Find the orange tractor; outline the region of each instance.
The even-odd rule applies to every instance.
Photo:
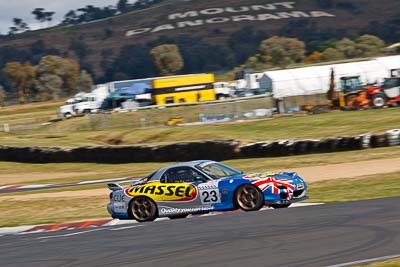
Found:
[[[385,78],[383,84],[370,87],[358,93],[358,95],[349,100],[348,105],[354,108],[363,108],[371,106],[377,108],[381,108],[385,106],[397,106],[400,102],[400,77],[392,77],[390,78]]]

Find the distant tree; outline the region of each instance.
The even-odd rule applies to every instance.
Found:
[[[46,21],[46,15],[44,10],[46,9],[43,8],[36,8],[30,13],[34,15],[36,20],[42,23]]]
[[[117,4],[117,8],[120,13],[126,13],[128,10],[128,5],[129,7],[128,0],[119,0]]]
[[[44,10],[46,9],[42,8],[36,8],[30,13],[34,15],[36,20],[37,20],[41,23],[48,21],[46,22],[50,23],[51,22],[53,18],[52,18],[55,13],[56,12],[49,12]]]
[[[79,17],[74,10],[71,10],[64,15],[64,21],[63,19],[62,24],[72,24],[79,23]]]
[[[163,45],[160,45],[154,48],[149,52],[153,60],[154,64],[158,71],[162,75],[168,75],[175,74],[183,68],[184,64],[182,57],[179,50],[177,46],[172,44],[167,44]]]
[[[66,59],[56,56],[49,55],[43,57],[40,61],[36,68],[39,79],[41,83],[51,81],[51,83],[55,82],[54,76],[53,78],[48,76],[44,79],[41,77],[47,75],[52,75],[57,76],[61,79],[62,83],[60,88],[60,92],[56,91],[57,95],[54,94],[54,92],[52,93],[53,97],[57,97],[59,95],[70,95],[78,91],[80,67],[78,62],[72,59]],[[39,89],[43,92],[44,89],[48,88],[47,86],[43,86]]]
[[[349,58],[353,58],[361,55],[362,52],[356,47],[356,43],[353,41],[347,38],[344,38],[336,43],[336,48],[339,52],[343,53],[345,57]]]
[[[42,101],[51,100],[56,100],[60,97],[62,90],[63,81],[60,76],[52,74],[44,74],[39,77],[37,87],[39,94],[39,96]]]
[[[33,90],[34,85],[36,81],[36,73],[35,69],[30,62],[26,62],[22,64],[18,62],[10,62],[5,65],[4,71],[8,77],[11,81],[13,89],[18,93],[18,98],[20,103],[26,103],[30,97]]]
[[[78,22],[86,22],[107,18],[115,15],[117,11],[116,9],[110,6],[102,8],[96,7],[92,5],[87,5],[87,6],[83,8],[79,8],[77,11],[81,12],[80,16],[79,14]]]
[[[322,52],[321,60],[326,61],[330,61],[339,60],[345,58],[345,55],[341,52],[334,48],[328,48]]]
[[[259,48],[261,62],[265,64],[284,67],[292,63],[299,62],[304,58],[305,52],[305,43],[297,39],[291,38],[281,37],[275,36],[270,38],[263,41],[262,42]]]
[[[89,92],[91,89],[93,85],[93,80],[91,76],[86,70],[82,70],[80,73],[79,80],[79,91]]]
[[[369,35],[362,35],[355,40],[356,46],[362,56],[374,56],[379,54],[385,46],[385,42],[378,37],[377,36]]]
[[[53,14],[54,16],[55,12],[45,12],[45,18],[48,23],[48,27],[49,26],[51,21],[53,20]]]
[[[13,18],[13,22],[14,24],[13,26],[9,28],[9,34],[16,34],[24,32],[29,30],[30,29],[27,23],[25,23],[22,19],[18,18]]]
[[[307,57],[306,56],[303,60],[304,63],[316,63],[321,62],[321,58],[323,54],[323,53],[318,51],[314,51],[312,54]]]

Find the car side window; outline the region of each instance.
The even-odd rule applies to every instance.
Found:
[[[203,175],[197,171],[192,168],[188,167],[179,167],[175,168],[172,168],[166,171],[163,175],[161,179],[162,182],[169,183],[186,183],[199,182],[203,182],[207,181],[207,178]]]

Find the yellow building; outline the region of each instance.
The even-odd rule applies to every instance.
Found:
[[[156,105],[160,105],[174,103],[191,103],[203,101],[209,101],[216,100],[216,96],[213,84],[215,80],[214,74],[195,74],[193,75],[187,75],[178,77],[164,78],[153,80],[153,99]]]

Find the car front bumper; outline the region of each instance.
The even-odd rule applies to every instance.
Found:
[[[265,201],[266,206],[267,205],[280,204],[289,204],[301,201],[308,199],[308,196],[303,196],[298,198],[286,199],[275,200],[271,200]]]

